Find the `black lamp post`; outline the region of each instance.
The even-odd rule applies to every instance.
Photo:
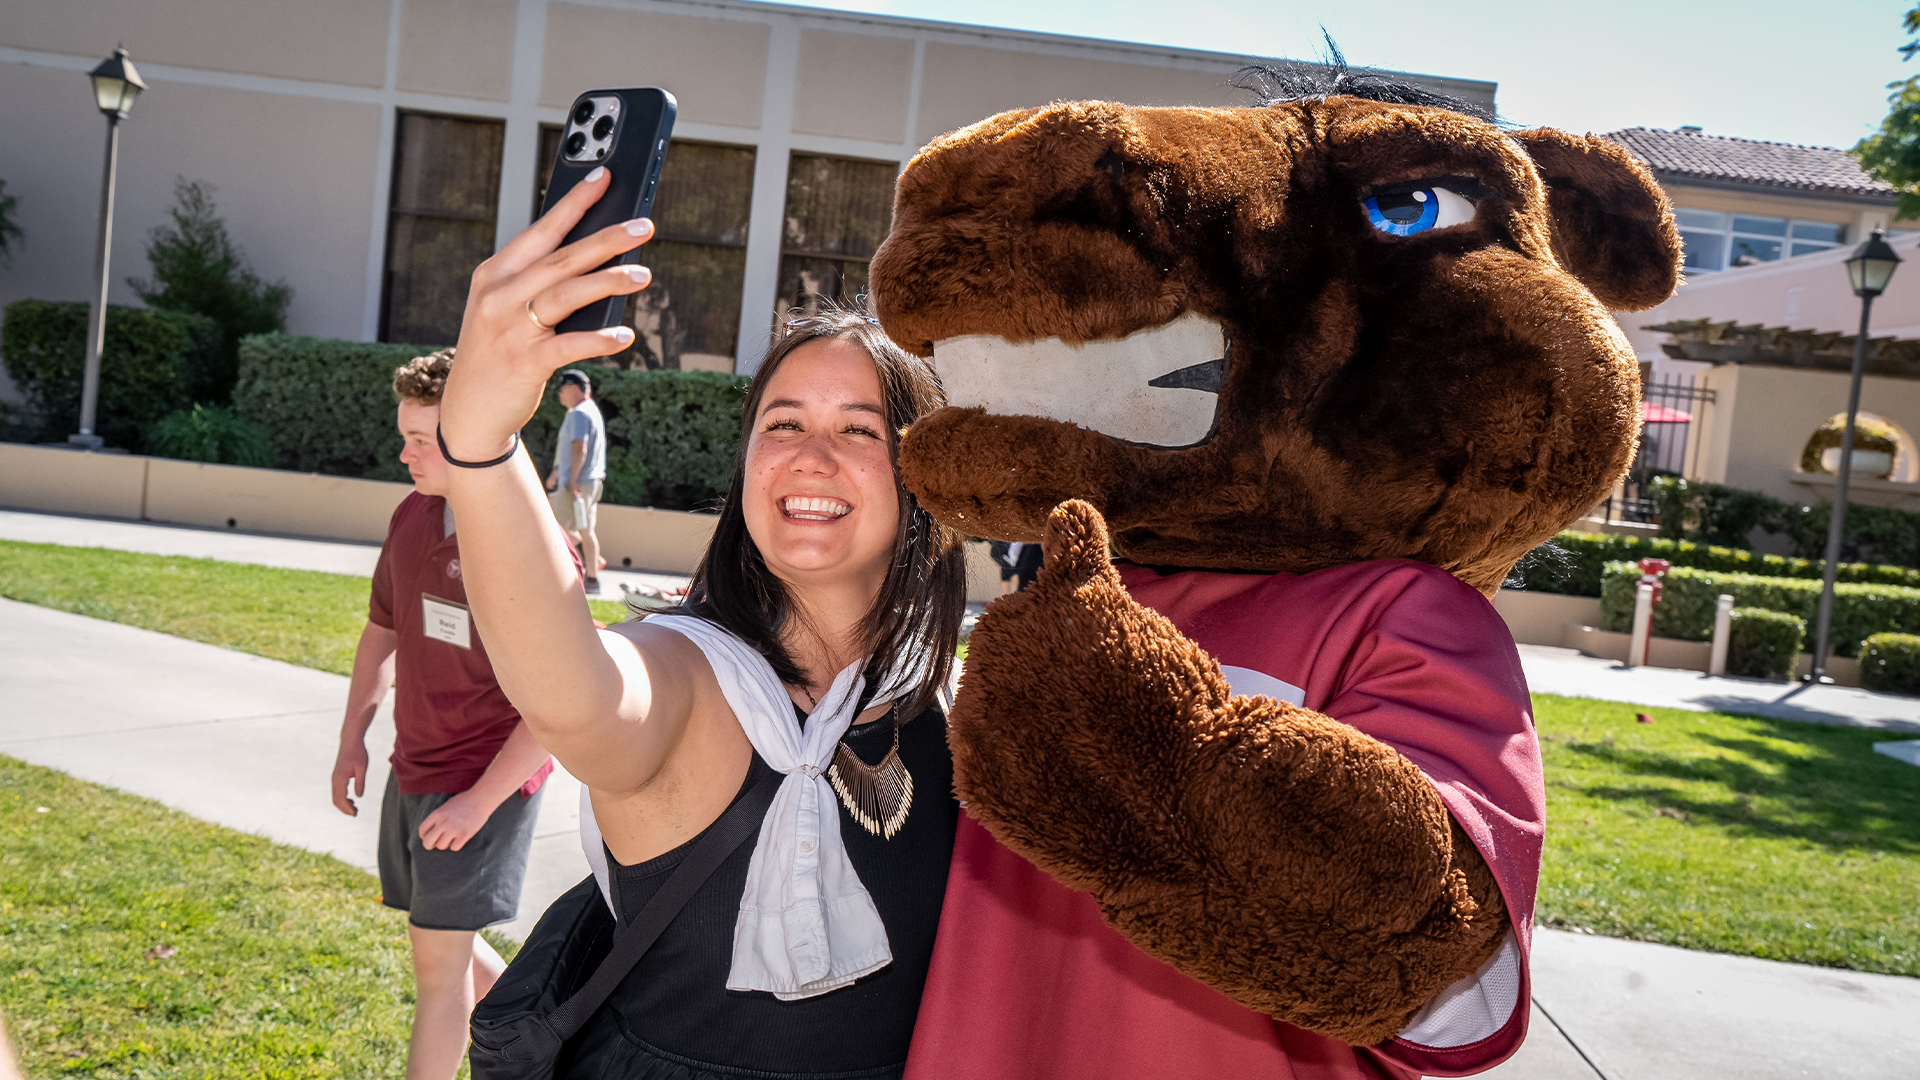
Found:
[[[95,292],[91,300],[87,332],[79,433],[68,438],[69,445],[98,450],[104,441],[94,433],[107,301],[111,231],[117,164],[119,122],[128,117],[136,99],[146,87],[123,46],[89,73],[98,109],[107,117],[108,127],[95,268]]]
[[[1809,679],[1815,682],[1830,681],[1825,674],[1838,560],[1840,553],[1850,480],[1851,462],[1867,344],[1871,302],[1885,291],[1901,259],[1886,241],[1884,231],[1876,229],[1867,241],[1860,245],[1846,264],[1852,289],[1862,300],[1861,320],[1853,358],[1848,410],[1839,455],[1839,469],[1831,513],[1825,561],[1823,589],[1818,607],[1816,636]]]

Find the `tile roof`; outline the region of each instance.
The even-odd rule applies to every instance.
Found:
[[[1696,130],[1670,130],[1640,127],[1611,132],[1604,137],[1620,144],[1662,178],[1689,178],[1800,190],[1834,195],[1879,197],[1891,201],[1897,194],[1894,188],[1867,175],[1852,157],[1838,149],[1710,135]]]

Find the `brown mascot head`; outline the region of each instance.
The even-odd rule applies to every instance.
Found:
[[[974,536],[1035,541],[1058,502],[1085,498],[1104,513],[1117,552],[1140,563],[1298,573],[1368,559],[1403,557],[1438,565],[1484,591],[1496,589],[1519,557],[1600,502],[1629,463],[1637,433],[1638,364],[1608,310],[1652,307],[1676,287],[1680,246],[1667,202],[1649,174],[1611,142],[1544,129],[1512,133],[1383,83],[1345,77],[1338,93],[1300,96],[1252,108],[1141,108],[1089,101],[1008,112],[936,140],[901,175],[891,235],[872,263],[872,287],[884,329],[903,346],[934,361],[952,405],[913,426],[901,448],[905,481],[933,516]]]

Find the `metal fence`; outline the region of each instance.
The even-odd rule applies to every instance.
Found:
[[[1658,512],[1649,487],[1654,479],[1665,476],[1686,476],[1695,472],[1702,447],[1705,423],[1715,401],[1715,390],[1698,386],[1692,376],[1673,376],[1644,383],[1641,410],[1643,425],[1639,450],[1622,485],[1604,504],[1607,520],[1656,524]]]

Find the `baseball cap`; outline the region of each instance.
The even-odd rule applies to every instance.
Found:
[[[566,369],[559,374],[557,386],[572,385],[591,390],[591,384],[587,374],[577,369]]]

